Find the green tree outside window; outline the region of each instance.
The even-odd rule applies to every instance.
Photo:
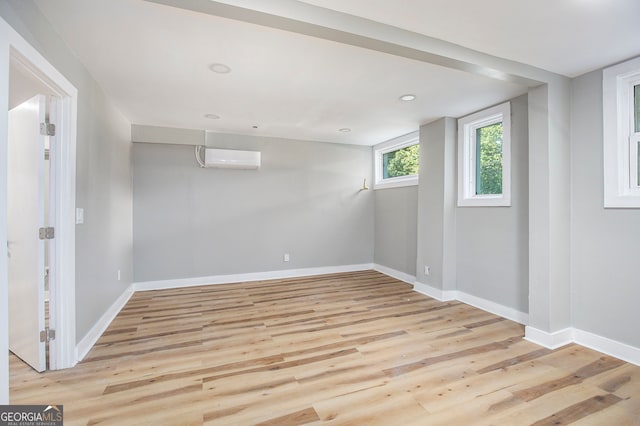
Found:
[[[383,179],[418,174],[419,166],[419,145],[415,144],[395,151],[383,154]]]
[[[476,129],[476,195],[495,194],[502,194],[502,167],[503,163],[502,150],[503,127],[502,123],[497,123],[491,125]]]

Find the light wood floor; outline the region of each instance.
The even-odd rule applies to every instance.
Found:
[[[523,340],[523,326],[458,302],[443,303],[413,292],[410,286],[373,271],[316,277],[136,293],[84,361],[71,370],[36,374],[11,357],[11,403],[64,404],[65,425],[85,424],[266,425],[312,424],[397,425],[640,425],[640,368],[574,344],[552,352]]]

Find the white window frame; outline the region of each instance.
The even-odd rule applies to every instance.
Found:
[[[511,206],[511,126],[510,101],[458,119],[458,207],[470,207],[479,206],[483,207],[496,206]],[[502,155],[502,194],[476,194],[476,129],[502,122],[503,128]]]
[[[417,174],[383,179],[383,160],[384,154],[405,148],[410,146],[419,144],[419,132],[416,131],[393,139],[374,146],[374,166],[375,174],[374,189],[380,189],[407,186],[418,185],[419,174]]]
[[[603,144],[604,166],[604,208],[640,208],[640,187],[637,182],[638,170],[638,142],[640,142],[640,132],[635,132],[634,125],[634,99],[633,92],[634,86],[640,84],[640,57],[608,68],[603,71]]]

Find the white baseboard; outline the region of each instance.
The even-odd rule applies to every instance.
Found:
[[[445,291],[429,285],[414,280],[414,291],[435,299],[439,301],[447,301],[456,300],[456,291]]]
[[[525,326],[525,339],[531,342],[550,349],[556,349],[560,347],[574,342],[574,328],[566,328],[552,333],[540,330],[530,326]]]
[[[574,329],[574,342],[594,350],[610,355],[627,362],[640,366],[640,348],[635,347],[601,336],[579,329]]]
[[[415,283],[416,277],[412,275],[378,264],[374,264],[373,269],[379,272],[394,278],[412,285]]]
[[[475,307],[510,320],[525,325],[528,323],[528,314],[492,301],[475,296],[457,290],[456,299],[464,303]]]
[[[640,366],[640,348],[634,347],[590,332],[575,328],[568,328],[552,333],[545,332],[535,328],[528,326],[525,329],[525,339],[532,342],[550,349],[555,349],[570,343],[575,343],[580,345],[614,357],[627,362]]]
[[[356,264],[354,265],[347,265],[284,270],[238,274],[221,275],[169,280],[138,282],[133,284],[135,291],[144,291],[187,287],[207,285],[226,284],[232,283],[258,281],[276,279],[293,278],[318,275],[369,270],[373,269],[374,264]]]
[[[529,320],[529,315],[506,306],[459,291],[444,291],[422,283],[415,282],[413,290],[441,301],[457,300],[519,323],[525,325],[525,339],[531,342],[550,349],[555,349],[571,343],[575,343],[617,358],[630,363],[640,366],[640,348],[632,346],[598,335],[582,330],[570,327],[551,333],[543,331],[527,325]]]
[[[132,283],[100,318],[97,322],[81,340],[76,346],[76,353],[78,362],[82,360],[88,353],[111,323],[126,304],[134,293],[134,288]]]
[[[414,284],[414,291],[423,294],[441,301],[447,301],[456,300],[521,324],[528,324],[528,314],[492,301],[475,296],[461,291],[451,290],[442,290],[426,284],[415,281]]]

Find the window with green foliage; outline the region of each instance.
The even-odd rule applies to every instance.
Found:
[[[410,134],[402,136],[380,144],[374,147],[375,159],[375,189],[390,187],[412,185],[416,185],[418,180],[419,162],[419,148],[418,131]]]
[[[458,123],[458,206],[511,206],[510,183],[510,103],[505,103],[460,119]]]
[[[400,149],[383,154],[383,179],[412,175],[418,174],[419,156],[419,145],[412,145]]]
[[[486,126],[476,129],[476,189],[476,195],[493,194],[493,195],[502,194],[502,174],[503,154],[502,150],[503,124],[501,122]]]

